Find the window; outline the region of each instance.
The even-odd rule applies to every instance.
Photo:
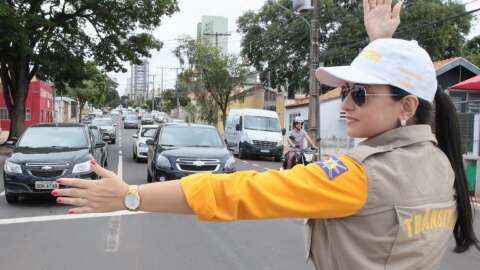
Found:
[[[276,111],[276,99],[277,95],[276,93],[271,91],[265,90],[264,93],[264,109],[267,110]]]
[[[28,121],[32,120],[31,119],[31,111],[28,107],[26,110],[25,120]]]
[[[9,118],[8,112],[7,108],[0,108],[0,120],[8,120]]]
[[[346,120],[346,112],[344,111],[340,111],[339,116],[339,120]]]

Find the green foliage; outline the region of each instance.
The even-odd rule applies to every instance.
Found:
[[[267,1],[258,12],[249,11],[239,18],[237,22],[240,33],[244,35],[241,54],[260,72],[262,82],[273,87],[282,86],[287,86],[289,97],[299,92],[307,92],[309,76],[310,37],[308,25],[300,19],[299,15],[283,9],[271,1]],[[446,58],[459,55],[466,36],[470,30],[472,17],[465,14],[465,6],[454,1],[430,0],[405,0],[402,15],[402,23],[394,37],[409,39],[416,39],[431,55],[434,60]],[[325,66],[349,64],[364,46],[368,45],[368,37],[363,24],[363,12],[362,1],[340,0],[324,0],[319,2],[319,34],[320,60]],[[282,5],[291,9],[292,0],[277,0]],[[300,14],[310,21],[310,13]]]
[[[194,93],[196,97],[204,97],[201,100],[211,103],[200,102],[199,106],[207,106],[211,108],[214,103],[219,110],[224,123],[226,119],[227,109],[233,97],[239,93],[243,85],[247,69],[240,63],[238,56],[232,55],[225,55],[219,50],[201,42],[186,38],[181,43],[174,52],[182,65],[188,64],[188,67],[179,76],[178,88]],[[200,109],[204,111],[209,109]]]
[[[160,104],[160,109],[165,112],[169,112],[174,109],[176,108],[176,95],[175,90],[169,89],[171,90],[166,90],[161,93],[160,96],[161,99]],[[184,91],[180,91],[182,92],[179,92],[179,102],[182,107],[186,106],[190,103],[190,99],[189,98]]]
[[[466,42],[464,47],[463,48],[463,55],[471,62],[477,66],[480,67],[480,36],[477,36]]]

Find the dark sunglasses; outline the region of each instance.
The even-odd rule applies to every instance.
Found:
[[[352,99],[357,106],[362,106],[366,104],[367,96],[398,96],[398,94],[381,93],[375,94],[368,94],[367,91],[367,87],[364,85],[356,84],[352,84],[354,85],[346,85],[342,86],[341,91],[341,98],[342,102],[346,99],[349,94],[351,95]]]

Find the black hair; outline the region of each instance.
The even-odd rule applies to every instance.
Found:
[[[455,106],[448,95],[439,88],[436,93],[434,105],[427,101],[419,98],[419,104],[415,116],[417,124],[429,124],[435,132],[439,147],[447,156],[454,171],[455,175],[454,187],[456,192],[456,200],[458,216],[453,232],[456,243],[454,252],[459,253],[465,252],[473,245],[480,251],[480,244],[475,234],[473,223],[474,209],[469,195],[466,175],[465,173],[461,149],[461,138],[458,118]],[[391,98],[397,101],[410,94],[399,88],[391,86],[391,93],[396,95]]]

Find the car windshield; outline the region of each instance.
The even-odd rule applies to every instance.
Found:
[[[138,120],[137,116],[135,115],[127,115],[126,117],[125,115],[125,120]]]
[[[88,147],[88,143],[87,138],[85,131],[83,127],[32,127],[28,128],[22,136],[18,144],[19,147],[42,148],[56,147],[79,148],[83,148]]]
[[[96,119],[92,120],[92,125],[99,126],[113,126],[113,124],[112,120],[106,119]]]
[[[171,127],[164,127],[161,135],[159,143],[163,145],[185,147],[223,147],[223,143],[218,133],[215,129],[211,128],[201,127],[183,127],[173,126]]]
[[[155,127],[151,127],[149,128],[143,128],[141,132],[141,137],[146,137],[151,138],[155,135],[157,128]]]
[[[253,116],[245,116],[244,121],[244,125],[245,129],[256,130],[270,131],[275,132],[279,132],[280,130],[279,120],[276,118],[269,117]]]

